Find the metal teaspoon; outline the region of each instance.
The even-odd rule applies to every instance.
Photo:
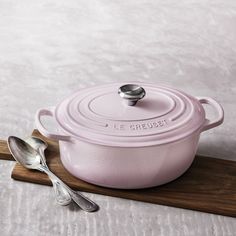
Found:
[[[58,182],[57,178],[53,178],[55,177],[53,175],[49,175],[49,177],[52,183],[56,198],[56,201],[61,205],[68,205],[71,201],[72,200],[70,195],[66,188]],[[42,140],[38,138],[34,137],[31,136],[24,140],[39,153],[42,165],[49,170],[48,166],[47,166],[45,157],[44,152],[47,147],[48,147],[47,143]]]
[[[98,205],[93,202],[79,193],[74,191],[64,183],[54,174],[47,168],[44,167],[40,162],[40,156],[38,152],[22,139],[12,136],[11,135],[8,139],[8,146],[11,153],[15,159],[17,161],[25,167],[31,169],[35,169],[43,172],[47,174],[52,176],[53,175],[57,180],[61,184],[67,189],[70,194],[71,197],[83,211],[92,212],[98,210]]]

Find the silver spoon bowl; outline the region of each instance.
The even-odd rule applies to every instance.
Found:
[[[26,139],[25,140],[28,144],[36,150],[39,150],[44,153],[45,150],[47,149],[48,145],[46,142],[39,138],[32,136],[31,136]],[[45,164],[46,162],[45,155],[41,155],[41,162],[42,160]]]

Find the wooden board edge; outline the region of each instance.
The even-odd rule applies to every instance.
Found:
[[[14,159],[11,154],[9,150],[7,145],[7,141],[4,140],[0,140],[0,159],[3,160],[7,160],[14,161]]]

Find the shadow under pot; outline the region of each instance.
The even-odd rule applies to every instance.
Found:
[[[224,113],[222,108],[213,98],[203,97],[194,97],[175,89],[164,86],[139,82],[138,84],[128,84],[124,85],[117,83],[109,84],[83,89],[73,94],[54,107],[44,108],[37,111],[36,118],[36,126],[40,133],[49,138],[59,141],[61,160],[65,168],[74,176],[87,182],[101,186],[125,189],[134,189],[152,187],[164,184],[175,179],[184,173],[190,166],[195,156],[201,132],[215,127],[223,123]],[[42,122],[42,116],[51,116],[56,122],[58,126],[58,133],[50,132]],[[216,110],[215,119],[209,120],[206,116],[203,104],[207,104]]]

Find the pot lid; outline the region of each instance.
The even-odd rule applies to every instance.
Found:
[[[184,137],[192,133],[201,127],[205,121],[205,113],[203,108],[199,101],[195,98],[177,90],[168,87],[138,82],[138,84],[122,84],[116,83],[93,87],[81,90],[72,95],[60,103],[55,110],[55,118],[65,133],[69,134],[77,138],[91,142],[104,145],[129,147],[134,146],[145,146],[161,144],[174,141]]]

